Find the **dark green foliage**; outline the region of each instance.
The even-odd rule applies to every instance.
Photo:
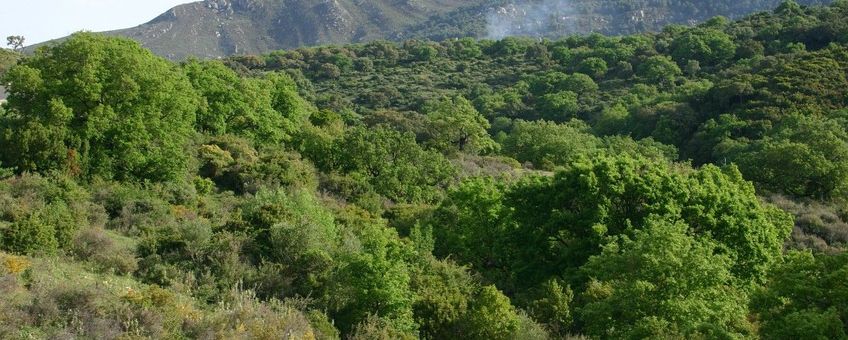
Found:
[[[754,296],[751,306],[762,322],[761,334],[765,337],[776,339],[790,339],[800,337],[820,339],[847,339],[845,323],[848,318],[848,288],[846,278],[848,274],[848,258],[845,254],[833,255],[820,255],[814,256],[808,252],[790,252],[785,258],[785,262],[776,267],[770,274],[770,282]]]
[[[252,263],[264,263],[271,272],[266,273],[277,277],[271,277],[259,274],[259,293],[280,298],[297,296],[310,296],[328,280],[334,261],[340,236],[332,214],[322,207],[315,197],[306,192],[286,193],[282,191],[262,191],[241,207],[240,220],[229,227],[234,230],[245,232],[249,240],[244,252],[252,258]]]
[[[651,214],[666,216],[670,214],[688,223],[693,233],[708,235],[722,245],[733,261],[732,273],[745,282],[760,282],[766,269],[779,257],[783,242],[789,234],[791,221],[784,213],[767,206],[760,206],[750,184],[744,182],[735,167],[723,170],[710,166],[697,171],[679,173],[663,163],[624,156],[579,163],[554,177],[529,180],[515,189],[510,195],[508,206],[514,207],[513,215],[518,225],[510,248],[519,249],[514,260],[520,269],[516,276],[522,286],[536,284],[555,273],[577,275],[572,270],[580,266],[590,256],[598,252],[606,237],[621,234],[628,234],[641,227],[647,217]],[[522,247],[518,244],[544,244],[544,247]],[[564,211],[560,206],[573,207]]]
[[[505,222],[501,219],[504,195],[504,186],[491,178],[473,178],[465,181],[448,192],[447,196],[438,209],[434,212],[430,222],[436,242],[434,254],[443,257],[454,256],[464,263],[469,263],[477,272],[485,272],[488,267],[497,267],[505,254],[499,253],[500,248],[498,235],[505,232],[504,227]],[[493,273],[488,276],[497,274]]]
[[[0,49],[0,77],[8,71],[12,66],[16,64],[17,60],[22,56],[19,53],[9,49]]]
[[[571,327],[574,320],[574,313],[573,309],[574,297],[574,293],[571,288],[567,286],[563,287],[561,283],[556,279],[552,279],[540,285],[541,287],[532,292],[533,298],[529,304],[528,309],[534,319],[543,323],[552,334],[565,335]]]
[[[380,126],[373,128],[355,127],[346,132],[344,136],[333,142],[328,154],[320,155],[316,163],[321,164],[324,171],[338,171],[370,186],[377,193],[395,201],[431,201],[438,197],[438,189],[447,185],[454,171],[452,165],[439,153],[423,149],[416,143],[413,135],[396,131],[385,126]]]
[[[608,66],[605,60],[595,57],[589,57],[582,61],[577,65],[577,71],[591,76],[596,79],[601,78],[606,74],[608,70]]]
[[[302,160],[299,154],[284,150],[279,147],[268,146],[256,151],[247,140],[228,135],[213,138],[199,148],[198,157],[200,164],[199,172],[202,177],[210,179],[221,189],[230,190],[240,194],[245,193],[255,193],[263,188],[267,189],[280,187],[313,189],[317,187],[315,169],[309,162]]]
[[[0,249],[19,254],[54,254],[59,250],[69,249],[77,232],[88,220],[88,194],[70,179],[60,176],[43,177],[35,175],[5,179],[0,185],[2,192],[0,202]]]

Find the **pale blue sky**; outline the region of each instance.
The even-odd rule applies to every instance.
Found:
[[[6,37],[12,35],[24,35],[27,45],[65,36],[80,30],[101,31],[132,27],[146,22],[178,4],[190,2],[193,0],[0,0],[0,46],[5,47]]]

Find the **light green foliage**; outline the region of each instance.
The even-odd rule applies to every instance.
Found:
[[[360,251],[343,256],[343,265],[339,268],[334,278],[333,291],[330,304],[334,310],[333,314],[340,322],[340,329],[344,332],[350,331],[352,325],[365,320],[370,314],[375,313],[395,330],[404,334],[416,334],[417,328],[413,315],[413,294],[410,288],[410,270],[405,260],[411,255],[409,245],[398,239],[395,231],[387,228],[381,224],[360,220],[349,226],[357,236],[361,247]]]
[[[270,75],[263,78],[242,78],[222,63],[217,61],[201,62],[193,60],[184,63],[182,68],[202,97],[197,113],[196,130],[218,136],[227,133],[246,137],[261,143],[276,143],[289,140],[291,136],[305,121],[313,109],[297,93],[293,80],[288,76],[281,74]]]
[[[454,97],[441,100],[426,109],[430,128],[429,133],[432,137],[431,143],[438,149],[446,153],[464,152],[473,154],[482,153],[489,153],[497,150],[498,146],[491,138],[486,130],[490,128],[489,122],[473,107],[469,101],[461,97]]]
[[[579,108],[578,97],[576,93],[568,91],[559,92],[546,94],[540,98],[539,109],[539,114],[543,119],[555,121],[566,121],[573,118],[577,115]]]
[[[31,215],[13,223],[5,223],[2,241],[4,248],[12,252],[24,254],[55,254],[58,247],[58,243],[56,237],[56,231],[54,226],[45,222],[39,215]]]
[[[471,310],[466,321],[471,330],[468,334],[468,338],[481,340],[486,339],[511,339],[521,336],[517,333],[521,327],[519,316],[507,297],[494,286],[485,286],[475,295],[471,305]]]
[[[307,339],[333,339],[332,332],[328,334],[311,325],[311,319],[292,306],[275,300],[261,301],[250,291],[231,290],[219,303],[207,308],[187,294],[151,285],[140,284],[131,278],[92,272],[85,267],[61,258],[48,259],[16,257],[0,252],[0,276],[4,281],[0,306],[4,312],[0,318],[0,337],[9,339],[24,338],[53,338],[67,336],[82,338],[124,337],[129,338],[193,338],[210,336],[220,338],[278,339],[288,337]],[[4,265],[8,260],[25,266],[23,272],[7,273]]]
[[[9,83],[9,110],[14,113],[4,120],[2,143],[4,149],[3,162],[17,167],[19,171],[42,171],[57,170],[75,175],[156,181],[176,178],[184,169],[188,156],[183,150],[192,134],[198,97],[185,77],[175,66],[143,49],[131,40],[81,33],[55,46],[39,50],[35,55],[9,71],[5,78]]]
[[[15,177],[1,181],[0,208],[0,249],[21,254],[54,254],[59,250],[69,249],[78,231],[88,220],[88,193],[71,180],[61,176],[42,177],[37,175],[28,175],[23,177]]]
[[[599,87],[595,81],[590,77],[584,74],[578,73],[567,75],[561,72],[550,72],[530,80],[530,89],[534,94],[539,95],[552,92],[563,91],[570,91],[580,95],[591,93],[598,91]]]
[[[684,64],[689,60],[696,60],[705,65],[715,65],[726,61],[733,57],[736,52],[736,45],[728,34],[718,30],[709,28],[689,30],[680,37],[676,38],[671,46],[671,54],[679,64]]]
[[[642,156],[657,160],[664,159],[675,160],[677,156],[675,147],[659,143],[649,138],[638,141],[626,136],[611,136],[599,138],[591,133],[591,128],[582,121],[574,120],[560,124],[547,121],[524,121],[520,120],[513,123],[511,132],[501,140],[504,153],[521,162],[528,163],[538,169],[553,170],[558,167],[567,166],[580,159],[604,153],[609,154],[625,154],[633,156]]]
[[[644,63],[639,65],[637,75],[643,78],[650,84],[673,85],[676,78],[683,73],[676,63],[668,57],[664,56],[656,56],[648,58]]]
[[[581,321],[585,323],[587,334],[599,337],[625,338],[676,337],[690,338],[698,336],[728,338],[744,336],[752,330],[745,319],[744,294],[734,288],[730,270],[732,263],[728,257],[716,253],[716,244],[691,236],[689,225],[681,221],[672,221],[664,217],[653,215],[647,218],[644,226],[630,237],[613,238],[604,248],[601,254],[591,257],[582,269],[592,279],[583,295],[587,302],[579,311]]]
[[[355,327],[348,337],[348,339],[353,340],[409,340],[416,339],[416,337],[410,334],[397,329],[388,321],[374,315],[369,315],[368,318],[356,325]]]
[[[552,171],[555,167],[569,164],[580,157],[587,156],[597,153],[599,148],[599,139],[589,133],[589,127],[584,123],[575,120],[564,124],[559,124],[547,121],[538,121],[532,122],[522,121],[515,122],[509,135],[502,143],[505,153],[521,162],[531,162],[534,167]]]
[[[252,241],[246,252],[258,262],[266,261],[282,265],[278,274],[289,277],[283,282],[275,283],[283,286],[263,287],[273,292],[275,287],[282,298],[296,295],[309,296],[327,280],[334,265],[340,235],[332,214],[309,192],[298,192],[290,193],[280,190],[274,191],[261,191],[242,207],[241,220],[233,228],[245,229]]]
[[[550,39],[410,41],[400,44],[382,41],[275,52],[267,56],[238,56],[218,61],[167,63],[125,40],[82,33],[23,59],[4,79],[12,95],[0,118],[0,250],[37,257],[0,256],[0,338],[532,339],[563,338],[846,338],[845,250],[848,228],[845,202],[848,112],[848,5],[842,0],[826,7],[806,7],[787,1],[776,11],[734,21],[716,17],[698,26],[670,26],[658,33],[609,37],[598,34]],[[608,3],[613,12],[628,13],[621,30],[652,27],[683,12],[696,17],[763,6],[768,0],[741,0],[685,8],[690,2],[670,1],[671,11],[636,11],[623,1]],[[453,17],[456,28],[423,24],[450,37],[461,36],[478,9],[472,6]],[[601,32],[605,14],[587,22],[574,16],[579,27]],[[232,12],[274,9],[235,4]],[[785,247],[814,249],[815,254],[784,252]],[[389,18],[397,15],[378,2],[374,7]],[[362,39],[375,38],[366,26]]]

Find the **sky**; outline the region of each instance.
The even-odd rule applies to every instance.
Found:
[[[0,47],[6,47],[6,37],[12,35],[21,35],[25,37],[25,44],[29,45],[65,36],[81,30],[102,31],[133,27],[149,21],[174,6],[183,3],[191,2],[193,0],[0,0]]]

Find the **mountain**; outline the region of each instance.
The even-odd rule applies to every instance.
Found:
[[[107,33],[134,38],[156,53],[174,59],[180,59],[192,55],[203,58],[208,58],[239,54],[261,53],[271,50],[324,44],[356,42],[390,37],[412,25],[440,17],[469,5],[478,5],[483,1],[421,0],[208,0],[178,6],[141,26]]]
[[[498,0],[207,0],[176,6],[144,25],[105,33],[133,38],[156,53],[171,59],[182,59],[188,56],[211,58],[240,54],[255,54],[274,50],[328,44],[360,42],[378,39],[400,40],[413,38],[439,40],[458,37],[499,38],[512,35],[555,37],[571,34],[596,32],[604,34],[616,35],[658,30],[671,23],[694,24],[718,15],[735,18],[757,11],[776,7],[782,0]],[[799,2],[806,5],[830,2],[825,0],[805,0]]]

